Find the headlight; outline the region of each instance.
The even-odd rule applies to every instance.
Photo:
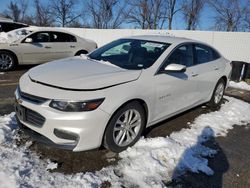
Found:
[[[97,99],[85,101],[75,102],[71,101],[53,100],[50,102],[49,106],[52,108],[62,111],[71,112],[75,112],[90,111],[94,110],[99,107],[104,100],[104,98],[100,98],[102,99]]]

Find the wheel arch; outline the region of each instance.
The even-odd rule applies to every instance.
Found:
[[[77,56],[81,54],[88,54],[88,51],[83,49],[79,50],[75,53],[74,57],[75,56]]]
[[[222,80],[223,80],[227,86],[228,80],[228,79],[225,75],[223,76],[217,81]]]
[[[12,54],[15,59],[16,62],[15,62],[17,66],[19,63],[19,61],[17,56],[13,51],[6,49],[0,49],[0,52],[7,52],[11,54]]]
[[[135,99],[131,99],[125,102],[117,108],[114,111],[111,115],[106,125],[105,126],[105,127],[102,138],[102,144],[103,144],[105,132],[106,132],[107,126],[116,112],[126,105],[133,102],[138,102],[143,108],[145,112],[145,127],[147,124],[148,120],[148,116],[149,112],[147,103],[142,99],[138,98],[133,98]]]

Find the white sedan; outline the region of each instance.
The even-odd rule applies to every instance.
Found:
[[[49,28],[31,27],[27,27],[7,32],[9,33],[0,33],[0,71],[7,71],[15,68],[16,65],[31,64],[37,64],[44,63],[50,61],[82,54],[86,54],[94,50],[97,46],[95,42],[87,39],[82,38],[69,32],[65,31],[61,29]]]
[[[140,137],[144,129],[161,121],[196,106],[207,102],[212,106],[218,106],[221,102],[231,69],[230,62],[223,57],[218,51],[206,44],[188,39],[163,36],[136,36],[117,40],[96,50],[87,56],[79,56],[56,61],[41,65],[33,68],[21,77],[19,85],[15,93],[16,99],[16,111],[17,117],[23,127],[37,139],[50,145],[76,151],[89,150],[103,145],[114,152],[120,152],[133,145]]]

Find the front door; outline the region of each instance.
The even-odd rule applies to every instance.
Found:
[[[19,51],[22,57],[22,61],[25,63],[31,64],[35,64],[47,62],[51,60],[51,54],[52,56],[51,49],[51,45],[49,32],[37,32],[32,34],[22,41],[18,47],[19,49]],[[27,41],[26,39],[30,37],[31,41]]]
[[[198,77],[197,70],[195,66],[193,66],[193,49],[192,44],[187,44],[181,46],[174,50],[166,61],[161,69],[158,74],[154,77],[156,93],[156,102],[155,119],[158,120],[189,107],[199,102],[200,98],[199,93],[197,89],[197,81]],[[185,72],[167,72],[163,69],[170,64],[178,64],[185,65],[187,68]]]

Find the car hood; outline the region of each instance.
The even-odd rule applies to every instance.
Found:
[[[74,90],[93,90],[102,89],[116,85],[117,85],[135,80],[139,78],[141,70],[128,70],[115,66],[108,62],[99,61],[91,60],[86,58],[78,57],[68,58],[54,61],[49,63],[43,64],[31,69],[29,72],[29,78],[34,82],[52,87],[56,87],[61,89]]]

